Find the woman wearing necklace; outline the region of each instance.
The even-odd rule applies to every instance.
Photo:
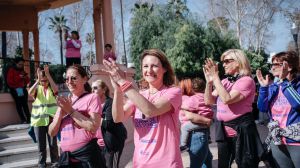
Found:
[[[279,137],[272,140],[274,141],[270,143],[272,155],[278,167],[285,168],[296,168],[300,167],[300,141],[294,140],[293,137],[299,132],[300,116],[299,110],[300,108],[300,86],[299,77],[297,77],[298,70],[299,64],[299,58],[295,52],[290,51],[288,52],[281,52],[277,54],[272,57],[272,63],[271,72],[278,80],[272,83],[268,76],[264,78],[259,69],[257,72],[257,77],[260,84],[259,94],[258,101],[258,107],[261,112],[269,113],[267,114],[271,117],[271,121],[268,126],[270,128],[271,123],[277,122],[276,126],[282,129],[289,130],[292,137],[287,138],[281,135],[275,135],[272,137]],[[293,126],[294,124],[298,124],[298,127]],[[274,131],[279,133],[281,131]],[[293,129],[289,129],[290,126]]]
[[[221,80],[218,73],[218,65],[211,59],[207,59],[203,70],[207,81],[204,98],[206,104],[211,105],[217,102],[217,113],[216,115],[218,122],[216,122],[216,140],[218,143],[218,159],[218,168],[226,168],[230,167],[234,159],[239,167],[255,168],[258,167],[259,157],[262,154],[263,150],[255,123],[252,114],[252,104],[254,100],[255,92],[255,83],[251,76],[251,71],[249,62],[243,51],[236,49],[230,49],[221,55],[221,61],[227,75],[233,76],[236,78],[226,78]],[[215,89],[213,91],[213,85]]]
[[[54,137],[59,131],[61,136],[60,146],[62,151],[59,162],[59,167],[71,167],[82,168],[80,167],[88,168],[105,167],[105,166],[101,158],[101,153],[100,148],[97,143],[96,133],[99,129],[102,109],[100,99],[97,94],[91,94],[91,86],[87,83],[88,79],[88,75],[82,66],[78,65],[73,65],[68,68],[66,74],[66,84],[71,94],[71,96],[67,98],[61,96],[57,98],[58,109],[52,123],[49,125],[49,134]]]
[[[143,78],[149,83],[149,89],[139,92],[132,86],[132,84],[123,77],[124,72],[121,71],[114,61],[110,59],[110,61],[104,60],[103,62],[106,67],[107,71],[110,75],[112,84],[114,88],[114,94],[112,110],[113,117],[115,122],[122,122],[131,117],[132,117],[134,125],[134,141],[135,147],[133,159],[133,167],[138,168],[152,168],[154,167],[183,168],[179,145],[179,126],[178,119],[181,102],[181,90],[174,86],[174,72],[164,53],[157,49],[150,49],[144,51],[141,56],[141,65]],[[125,93],[129,100],[127,103],[123,104],[123,97]]]

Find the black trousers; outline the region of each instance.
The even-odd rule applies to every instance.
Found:
[[[231,168],[231,165],[233,161],[235,158],[235,154],[236,138],[231,138],[227,137],[227,140],[223,142],[219,142],[217,143],[218,151],[218,168]]]
[[[81,58],[66,58],[66,67],[67,67],[71,66],[75,64],[81,65]]]
[[[101,147],[101,152],[102,156],[101,156],[105,161],[106,168],[119,168],[119,164],[121,156],[123,149],[123,148],[120,150],[116,152],[110,151],[108,151],[106,147]]]
[[[25,122],[30,123],[30,119],[31,115],[29,111],[28,104],[28,93],[26,89],[27,88],[23,88],[23,91],[24,95],[19,97],[17,94],[16,90],[12,88],[10,88],[10,92],[15,102],[17,111],[20,118],[22,122]]]
[[[52,137],[48,134],[48,126],[41,126],[37,127],[34,127],[34,130],[38,145],[39,157],[39,163],[38,161],[39,167],[43,167],[46,166],[47,151],[46,148],[46,136],[47,138],[50,151],[50,155],[52,167],[58,167],[58,151],[57,140],[56,136]]]

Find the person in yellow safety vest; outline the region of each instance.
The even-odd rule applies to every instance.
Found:
[[[38,78],[34,85],[29,89],[29,93],[34,99],[32,106],[31,121],[30,125],[34,128],[34,132],[38,145],[39,155],[38,168],[46,168],[47,151],[46,148],[46,137],[47,137],[50,150],[51,168],[55,168],[58,167],[58,156],[57,137],[51,137],[48,133],[48,127],[52,120],[52,119],[56,112],[57,108],[56,100],[56,96],[58,92],[58,88],[51,76],[49,72],[49,68],[46,64],[44,67],[38,68],[37,73]]]

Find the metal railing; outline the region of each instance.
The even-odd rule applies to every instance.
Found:
[[[6,80],[7,80],[6,78],[9,67],[10,68],[14,66],[14,58],[4,58],[0,57],[0,93],[4,93],[8,92],[8,88]],[[33,83],[35,78],[36,67],[39,65],[49,65],[50,63],[51,62],[37,61],[29,60],[25,60],[25,68],[29,66],[30,74],[30,83]],[[29,65],[28,63],[29,61]]]

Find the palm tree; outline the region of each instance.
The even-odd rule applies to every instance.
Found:
[[[67,19],[62,15],[57,15],[52,18],[50,16],[49,21],[51,22],[48,28],[53,31],[55,32],[53,33],[57,33],[59,34],[60,46],[61,65],[63,65],[63,49],[62,36],[63,30],[67,30],[71,29],[67,26],[66,25]]]
[[[87,33],[86,40],[86,41],[90,46],[90,51],[88,52],[89,60],[89,64],[92,65],[93,61],[93,56],[95,56],[95,54],[93,52],[93,45],[95,41],[95,36],[94,32],[90,33]]]

